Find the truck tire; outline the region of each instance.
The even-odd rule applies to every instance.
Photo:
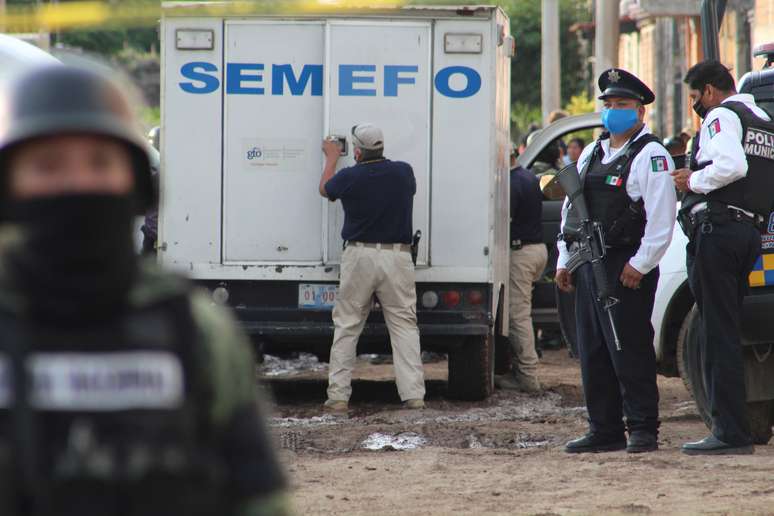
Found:
[[[497,335],[495,339],[495,374],[500,375],[508,373],[512,367],[512,353],[508,337]]]
[[[687,390],[691,393],[696,404],[699,415],[707,427],[711,429],[712,424],[710,413],[709,403],[704,380],[704,368],[701,345],[699,339],[699,313],[695,304],[686,317],[679,333],[677,344],[677,363],[679,373]],[[774,421],[774,406],[770,400],[763,402],[748,402],[748,410],[751,426],[753,440],[755,444],[764,445],[768,443],[772,436],[772,425]]]
[[[485,336],[466,336],[460,346],[454,350],[449,352],[448,369],[448,382],[447,393],[450,398],[458,400],[477,401],[487,398],[494,391],[494,339],[492,333]]]
[[[748,412],[753,438],[755,444],[765,445],[769,442],[772,436],[772,425],[774,425],[774,402],[770,400],[766,401],[748,402]]]

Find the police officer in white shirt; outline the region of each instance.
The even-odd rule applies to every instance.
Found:
[[[761,250],[760,229],[771,211],[774,197],[774,142],[771,137],[774,127],[768,114],[756,106],[752,95],[737,94],[733,78],[726,67],[717,61],[704,61],[691,68],[685,78],[694,110],[703,120],[702,127],[694,142],[690,167],[673,172],[676,188],[685,193],[680,212],[680,222],[688,237],[687,262],[690,287],[696,300],[700,315],[705,381],[712,419],[712,434],[701,441],[684,444],[683,451],[688,454],[753,454],[751,430],[747,412],[743,361],[739,330],[742,302],[748,287],[748,277]]]
[[[611,309],[622,349],[617,351],[608,317],[597,301],[597,291],[590,264],[582,265],[571,275],[567,268],[568,259],[576,249],[577,233],[566,222],[574,217],[572,206],[565,200],[562,215],[563,239],[558,242],[559,254],[556,277],[557,286],[566,292],[576,288],[576,309],[578,344],[590,429],[588,434],[567,444],[565,450],[569,453],[612,451],[625,449],[630,453],[656,451],[659,422],[655,351],[653,347],[654,331],[650,322],[659,274],[658,265],[672,238],[677,198],[669,175],[675,166],[668,152],[644,123],[645,106],[655,100],[653,92],[635,76],[621,69],[612,69],[603,73],[598,81],[604,103],[603,122],[607,130],[596,142],[586,147],[578,160],[584,195],[592,219],[602,224],[606,235],[607,253],[604,263],[610,284],[615,286],[613,296],[621,301]]]

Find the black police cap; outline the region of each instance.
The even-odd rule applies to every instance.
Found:
[[[602,73],[598,80],[598,84],[601,94],[598,98],[603,100],[609,97],[614,97],[631,98],[640,101],[644,106],[655,101],[655,94],[639,78],[623,69],[617,68],[612,68]]]

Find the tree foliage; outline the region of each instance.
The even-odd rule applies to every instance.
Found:
[[[511,32],[516,42],[516,56],[512,62],[512,83],[511,94],[513,102],[533,107],[540,106],[541,52],[541,0],[500,0],[496,2],[506,11],[510,18]],[[584,90],[583,73],[585,64],[580,53],[579,43],[575,35],[568,30],[573,23],[591,20],[591,9],[589,0],[560,0],[560,41],[562,105],[568,103],[571,98]],[[410,0],[415,4],[468,4],[475,3],[468,0]]]
[[[63,31],[52,34],[52,43],[56,44],[60,43],[70,47],[74,47],[105,56],[112,56],[127,48],[149,53],[153,49],[158,49],[158,29],[154,26],[149,27],[102,30],[73,30]],[[7,6],[19,6],[52,3],[48,0],[6,0]],[[59,0],[60,4],[78,0]]]

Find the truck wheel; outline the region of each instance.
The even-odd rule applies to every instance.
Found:
[[[709,415],[708,399],[704,382],[702,352],[699,337],[699,316],[698,309],[695,304],[687,315],[678,334],[677,347],[677,362],[679,374],[686,388],[693,398],[700,416],[707,427],[711,429],[711,419]]]
[[[699,415],[707,427],[711,429],[712,424],[710,414],[709,403],[704,380],[704,368],[701,345],[699,339],[699,313],[695,304],[684,321],[678,336],[677,347],[677,360],[678,370],[685,386],[692,395],[697,407]],[[772,436],[772,424],[774,424],[774,404],[770,401],[763,402],[748,402],[748,410],[751,426],[753,440],[755,444],[764,445],[768,443]]]
[[[765,445],[769,442],[772,436],[772,425],[774,425],[774,402],[770,401],[748,402],[748,413],[750,421],[753,438],[755,444]]]
[[[494,339],[492,333],[485,336],[473,336],[465,337],[459,347],[449,353],[448,370],[448,387],[447,394],[451,399],[474,401],[482,400],[488,397],[494,390]]]
[[[508,373],[512,367],[512,354],[508,337],[497,335],[495,338],[495,374],[500,375]]]

